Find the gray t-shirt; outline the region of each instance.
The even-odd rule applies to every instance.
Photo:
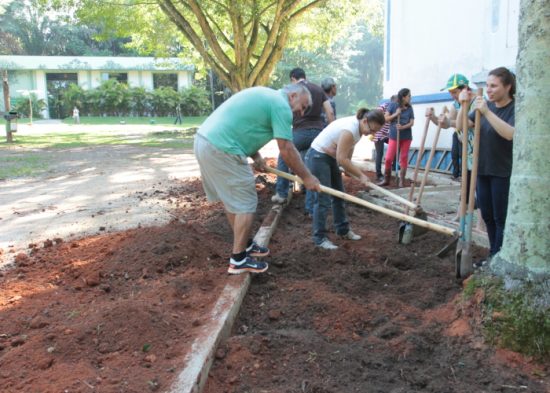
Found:
[[[502,177],[507,177],[511,176],[513,160],[513,142],[502,137],[497,133],[484,116],[481,116],[478,174],[482,175]],[[491,102],[487,102],[488,109],[501,119],[512,126],[515,126],[515,99],[502,108],[497,108],[495,104]],[[469,114],[470,120],[474,121],[475,117],[475,110]]]

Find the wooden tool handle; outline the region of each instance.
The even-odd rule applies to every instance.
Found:
[[[424,153],[425,142],[429,128],[430,122],[431,121],[430,117],[426,117],[426,119],[422,137],[416,162],[413,174],[413,179],[409,191],[408,200],[412,202],[417,179],[421,161]],[[408,209],[406,209],[404,214],[408,214]],[[433,108],[430,109],[433,111]]]
[[[416,204],[420,205],[423,194],[424,189],[427,182],[428,176],[431,169],[431,165],[437,146],[440,133],[442,126],[439,122],[438,125],[428,160],[426,164],[424,174],[420,188],[416,200]],[[442,113],[444,114],[448,113],[448,109],[445,105],[442,109]]]
[[[402,197],[386,189],[371,182],[370,181],[367,185],[367,186],[389,197],[390,198],[394,199],[394,200],[403,204],[409,208],[411,208],[415,210],[418,208],[418,205],[409,200]]]
[[[438,224],[432,223],[407,215],[382,207],[359,198],[331,188],[321,185],[321,192],[343,199],[379,212],[403,221],[432,230],[450,236],[458,236],[460,233],[455,230]],[[298,177],[271,167],[266,167],[266,171],[287,179],[293,181],[303,184],[303,180]]]
[[[467,170],[468,136],[468,122],[469,124],[468,112],[469,100],[461,101],[461,107],[463,119],[462,122],[462,154],[461,161],[462,159],[461,172],[461,194],[460,213],[460,217],[464,217],[466,213],[466,199],[468,191],[467,188]]]
[[[470,185],[469,194],[468,213],[472,214],[475,206],[475,193],[477,182],[477,178],[479,158],[480,129],[481,114],[478,109],[475,112],[474,141],[473,142],[473,149],[472,164]],[[483,96],[483,88],[478,88],[477,93],[478,98]]]

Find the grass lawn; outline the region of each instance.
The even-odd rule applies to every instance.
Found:
[[[85,125],[97,125],[120,124],[149,125],[147,124],[156,125],[174,126],[175,117],[170,117],[80,117],[80,124]],[[200,125],[206,117],[188,117],[182,116],[182,127],[194,127]],[[74,125],[74,121],[71,116],[62,120],[64,124]]]
[[[20,127],[18,132],[13,134],[14,143],[9,145],[3,139],[0,143],[0,149],[14,146],[26,148],[51,148],[58,149],[106,145],[129,144],[164,148],[191,148],[196,128],[204,121],[205,117],[193,117],[183,118],[183,125],[173,125],[173,118],[155,118],[155,123],[150,123],[151,118],[129,118],[111,117],[83,117],[80,124],[73,124],[72,119],[65,119],[62,124],[53,124],[43,125],[39,122],[34,121],[32,128],[23,122]],[[127,126],[136,126],[135,129]]]
[[[14,143],[6,144],[5,133],[0,130],[0,179],[37,175],[47,169],[50,164],[45,154],[38,154],[44,149],[51,149],[60,150],[81,147],[89,147],[109,145],[131,145],[155,148],[191,149],[196,130],[206,117],[192,117],[184,118],[182,125],[173,126],[173,118],[155,118],[155,123],[151,125],[150,118],[132,118],[106,117],[83,117],[80,124],[73,124],[71,119],[67,119],[60,124],[51,123],[47,124],[34,121],[32,127],[28,123],[28,119],[22,119],[18,131],[13,134]]]
[[[31,153],[22,155],[3,157],[0,159],[1,163],[0,168],[0,180],[8,178],[12,178],[24,176],[32,176],[40,173],[47,169],[49,164],[47,158]]]

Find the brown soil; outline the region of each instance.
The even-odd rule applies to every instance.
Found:
[[[506,351],[495,351],[484,345],[478,326],[480,295],[465,303],[459,302],[461,289],[454,279],[452,257],[441,261],[432,255],[447,241],[442,235],[426,234],[407,247],[396,243],[396,221],[352,205],[347,208],[353,228],[365,238],[359,242],[337,241],[341,247],[333,253],[313,249],[310,237],[310,222],[301,213],[303,198],[298,195],[287,209],[271,242],[270,271],[254,279],[231,337],[220,350],[205,391],[210,392],[400,392],[423,391],[451,392],[512,391],[525,385],[530,392],[548,391],[548,369]],[[173,382],[196,332],[202,326],[228,277],[225,270],[232,237],[222,208],[207,204],[198,179],[179,183],[164,194],[177,208],[175,221],[160,227],[142,228],[70,241],[55,239],[29,246],[29,253],[17,255],[15,268],[0,273],[0,392],[132,392],[165,391]],[[263,174],[257,184],[261,203],[258,220],[267,214],[274,178]],[[352,194],[361,187],[348,180],[348,189]]]
[[[0,273],[0,392],[146,392],[166,389],[178,370],[182,367],[184,357],[197,329],[203,324],[227,279],[225,261],[220,254],[229,248],[229,228],[222,210],[206,204],[200,182],[196,179],[170,190],[165,197],[175,199],[182,213],[178,219],[162,227],[143,228],[81,239],[65,243],[60,238],[29,246],[29,253],[16,255],[16,267]]]
[[[340,248],[334,252],[314,249],[310,235],[312,222],[303,215],[303,198],[299,197],[291,202],[270,244],[272,253],[270,270],[265,274],[255,277],[230,337],[219,351],[205,389],[206,393],[284,392],[293,393],[392,392],[508,392],[517,391],[550,392],[550,364],[536,364],[518,354],[500,350],[496,351],[485,344],[480,329],[480,293],[468,300],[462,299],[462,285],[454,280],[454,255],[441,260],[434,255],[448,240],[445,236],[433,233],[424,234],[408,246],[397,244],[397,222],[380,214],[348,204],[347,210],[352,228],[364,238],[357,242],[340,240],[332,233],[331,238]],[[347,179],[347,191],[353,193],[361,188],[357,183]],[[484,250],[476,249],[476,256],[484,255]]]

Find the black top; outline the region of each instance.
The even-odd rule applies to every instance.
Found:
[[[404,125],[410,122],[411,119],[414,119],[414,112],[412,106],[406,106],[408,107],[401,108],[401,113],[399,117],[399,124]],[[397,140],[397,117],[390,122],[389,138],[393,140]],[[412,128],[400,129],[400,140],[412,140]],[[398,102],[391,102],[387,108],[387,112],[391,115],[395,113],[400,106]]]
[[[328,97],[321,87],[306,80],[304,80],[298,83],[304,84],[310,92],[312,97],[312,106],[306,111],[302,117],[294,116],[293,121],[293,131],[296,131],[310,129],[314,129],[323,130],[323,124],[321,114],[323,110],[323,103],[328,100]]]
[[[481,116],[479,156],[478,173],[480,175],[503,177],[510,177],[511,175],[513,160],[513,142],[501,137],[490,124],[484,116]],[[515,126],[515,102],[513,99],[510,103],[503,107],[497,108],[495,104],[491,102],[487,103],[488,109],[501,119],[513,127]],[[470,120],[474,121],[475,117],[475,110],[469,114]]]

